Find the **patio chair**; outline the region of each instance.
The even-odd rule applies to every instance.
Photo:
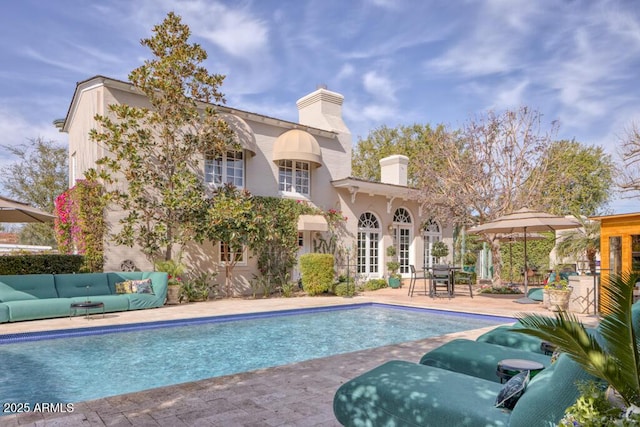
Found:
[[[447,296],[451,298],[453,290],[453,284],[451,276],[451,271],[448,265],[433,265],[431,273],[431,283],[430,296],[434,297],[438,296],[438,288],[442,288],[446,289]]]
[[[467,285],[469,290],[470,297],[473,298],[473,292],[472,273],[467,271],[462,270],[464,271],[458,271],[454,273],[455,283],[463,285]]]
[[[426,283],[427,276],[425,275],[425,271],[417,271],[414,265],[409,265],[410,269],[411,276],[409,285],[408,296],[412,297],[415,290],[416,283],[418,279],[424,280],[425,292],[424,290],[426,296],[427,292]]]

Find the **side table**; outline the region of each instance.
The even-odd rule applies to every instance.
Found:
[[[71,303],[70,308],[70,314],[69,316],[71,320],[72,315],[76,314],[78,309],[84,309],[86,318],[89,319],[89,310],[97,308],[102,308],[102,316],[104,319],[104,302],[99,302],[86,301],[84,302],[79,302]]]
[[[501,383],[508,380],[517,374],[526,370],[530,372],[530,376],[533,377],[539,372],[544,369],[544,365],[538,362],[522,359],[505,359],[498,362],[496,373],[499,378]]]

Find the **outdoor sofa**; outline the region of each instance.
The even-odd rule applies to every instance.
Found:
[[[102,302],[104,306],[104,312],[115,312],[160,307],[164,305],[167,292],[168,274],[161,272],[105,272],[105,273],[0,275],[0,323],[70,316],[72,312],[71,304],[85,301]],[[143,279],[151,279],[151,293],[116,293],[116,283]]]

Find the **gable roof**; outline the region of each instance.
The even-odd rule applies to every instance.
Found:
[[[59,127],[61,132],[68,132],[68,128],[71,118],[75,112],[81,93],[99,86],[104,86],[121,90],[134,92],[144,96],[142,92],[129,82],[100,75],[97,75],[77,83],[76,88],[65,117]],[[305,125],[260,114],[246,111],[218,104],[209,104],[214,106],[219,112],[232,114],[244,119],[267,124],[285,129],[301,129],[313,135],[320,136],[331,139],[337,138],[338,133]]]

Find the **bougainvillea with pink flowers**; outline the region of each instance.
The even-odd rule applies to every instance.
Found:
[[[66,191],[57,197],[55,203],[55,228],[58,250],[62,253],[72,253],[84,255],[83,271],[101,271],[103,264],[103,240],[105,229],[105,225],[103,213],[104,207],[104,202],[102,198],[102,186],[91,180],[78,181],[75,186]]]

